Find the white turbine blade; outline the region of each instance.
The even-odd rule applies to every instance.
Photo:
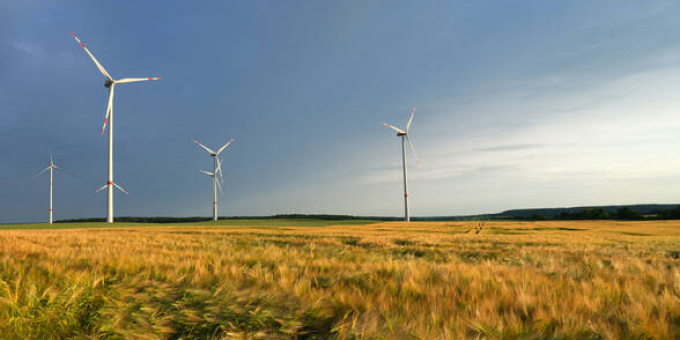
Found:
[[[383,125],[392,129],[398,132],[398,133],[402,133],[404,134],[407,132],[403,130],[388,124],[384,123]]]
[[[216,153],[210,149],[196,140],[193,140],[194,144],[195,143],[204,149],[212,155],[213,155]]]
[[[203,170],[199,170],[199,172],[200,172],[211,177],[214,177],[214,174],[212,172],[208,172]]]
[[[218,155],[234,141],[234,139],[229,140],[223,147],[221,147],[216,153],[216,155]]]
[[[53,158],[52,153],[50,148],[49,152],[50,156],[50,163],[51,165],[55,164],[53,162]]]
[[[408,132],[410,128],[411,124],[413,120],[416,108],[416,106],[414,105],[412,113],[410,117],[406,126],[406,132]]]
[[[113,183],[114,186],[121,191],[127,195],[129,195],[129,193],[117,184],[115,183]]]
[[[223,185],[223,178],[221,164],[222,164],[222,160],[219,159],[219,156],[217,159],[218,163],[218,167],[216,169],[215,174],[219,173],[219,181],[217,182],[222,182]]]
[[[407,134],[406,138],[409,144],[414,157],[417,163],[419,163],[419,160],[417,154],[413,145],[410,139]]]
[[[38,177],[43,174],[43,173],[51,168],[51,165],[47,167],[41,171],[36,175],[33,177],[34,179]]]
[[[75,175],[71,172],[58,166],[54,165],[53,167],[55,170],[59,170],[64,172],[65,173],[69,175],[73,176]]]
[[[97,60],[77,36],[73,33],[71,33],[72,35],[76,40],[83,48],[94,62],[101,73],[110,80],[114,80],[113,79],[104,68]]]
[[[219,158],[218,156],[217,161],[217,163],[218,165],[215,170],[215,173],[221,172],[221,166],[222,162]]]
[[[95,191],[97,193],[103,190],[108,187],[108,184],[105,185]]]
[[[126,78],[119,80],[116,81],[116,83],[127,83],[134,82],[149,81],[160,80],[163,78],[159,77],[149,77],[147,78]]]
[[[222,196],[223,194],[224,196],[224,192],[221,184],[219,180],[216,179],[216,182]]]
[[[102,130],[102,135],[104,135],[106,127],[108,120],[113,108],[113,104],[114,92],[115,84],[112,84],[109,90],[110,92],[109,99],[105,116],[105,119]]]

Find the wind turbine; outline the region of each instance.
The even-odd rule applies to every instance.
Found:
[[[69,173],[66,170],[54,164],[52,154],[50,151],[50,161],[49,165],[35,176],[34,178],[38,177],[44,173],[49,170],[50,174],[49,207],[49,224],[53,224],[53,176],[54,170],[59,170]]]
[[[108,121],[109,125],[108,150],[108,180],[106,184],[96,192],[98,192],[108,187],[107,212],[107,222],[112,224],[114,220],[113,201],[113,196],[114,186],[123,192],[127,194],[127,192],[114,182],[113,169],[113,107],[114,89],[116,84],[135,82],[158,80],[162,79],[159,77],[137,78],[125,78],[117,80],[113,79],[82,42],[73,32],[72,35],[75,39],[83,48],[95,64],[98,69],[106,78],[104,86],[109,89],[109,96],[107,110],[106,109],[104,124],[102,130],[102,135],[104,134],[106,127]]]
[[[192,140],[199,146],[207,151],[214,160],[214,168],[213,172],[209,172],[202,170],[198,171],[209,176],[213,178],[213,220],[216,221],[218,220],[217,195],[217,187],[219,186],[220,191],[222,191],[222,187],[220,183],[222,179],[222,175],[221,164],[222,162],[219,158],[220,153],[228,147],[235,139],[231,139],[223,146],[216,152],[207,147],[196,140]],[[219,181],[217,177],[219,173]]]
[[[416,107],[414,105],[412,113],[407,123],[405,130],[396,127],[385,123],[384,126],[391,128],[397,132],[397,136],[401,138],[402,160],[403,167],[404,195],[405,222],[410,222],[410,213],[408,203],[407,169],[405,151],[405,143],[407,140],[416,161],[418,163],[418,159],[413,145],[408,135],[410,128],[412,122],[414,117]]]

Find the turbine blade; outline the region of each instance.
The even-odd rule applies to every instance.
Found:
[[[43,173],[51,168],[51,165],[47,167],[34,176],[33,179],[37,178],[38,177],[43,174]]]
[[[216,182],[222,196],[223,194],[224,196],[224,192],[221,184],[219,180],[216,179]]]
[[[217,159],[217,164],[218,164],[215,170],[215,173],[221,172],[221,165],[222,161],[218,158]]]
[[[105,119],[102,130],[102,135],[104,135],[104,134],[109,117],[113,109],[113,104],[114,92],[115,84],[112,84],[109,91],[110,91],[109,99],[105,116]]]
[[[220,191],[221,195],[224,195],[222,178],[222,169],[221,167],[222,161],[217,154],[216,156],[217,164],[214,174],[217,185]],[[217,177],[219,172],[219,178]]]
[[[204,149],[212,155],[215,155],[215,152],[210,149],[196,140],[195,139],[192,141]]]
[[[51,165],[55,164],[53,162],[53,156],[50,148],[49,152],[50,156],[50,163]]]
[[[72,35],[75,39],[83,48],[94,62],[101,73],[110,80],[114,80],[112,78],[104,68],[97,60],[88,49],[77,36],[73,33],[71,33]]]
[[[113,183],[114,186],[121,191],[127,195],[129,195],[129,193],[124,189],[117,184],[115,183]]]
[[[163,78],[159,77],[149,77],[147,78],[126,78],[119,80],[116,81],[116,83],[125,83],[136,82],[147,81],[160,80]]]
[[[105,185],[95,191],[97,193],[103,190],[108,187],[108,184]]]
[[[218,165],[216,169],[215,174],[219,173],[219,182],[222,182],[223,185],[223,178],[221,164],[222,164],[222,160],[218,158],[217,157]]]
[[[383,125],[392,129],[398,132],[399,133],[404,133],[404,134],[407,132],[401,129],[385,123]]]
[[[76,175],[71,172],[65,169],[55,165],[53,167],[54,169],[62,171],[67,174],[71,176],[75,176]]]
[[[199,170],[199,172],[200,172],[211,177],[214,177],[214,174],[212,172],[208,172],[203,170]]]
[[[412,113],[410,117],[406,126],[406,132],[408,132],[410,128],[411,124],[413,120],[416,108],[416,106],[414,105]]]
[[[216,155],[218,155],[234,141],[234,139],[229,140],[223,147],[221,147],[216,153]]]
[[[416,161],[416,163],[419,163],[419,159],[416,152],[414,147],[409,137],[406,134],[406,138],[410,147],[414,157]]]

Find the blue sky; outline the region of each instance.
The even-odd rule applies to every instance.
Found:
[[[488,213],[514,208],[643,203],[677,203],[680,184],[680,26],[677,22],[680,6],[674,1],[479,1],[248,1],[154,2],[0,1],[0,223],[46,220],[48,179],[30,179],[48,163],[50,147],[57,164],[77,174],[72,177],[60,174],[55,177],[55,219],[105,216],[105,194],[93,192],[106,182],[106,139],[100,133],[107,96],[103,78],[69,33],[77,33],[114,78],[160,76],[161,82],[124,84],[116,88],[116,181],[132,195],[116,194],[116,216],[207,216],[211,215],[211,180],[197,171],[211,168],[211,159],[190,140],[195,138],[214,148],[232,138],[237,139],[223,155],[226,191],[220,204],[220,215],[266,215],[280,213],[325,213],[400,216],[402,205],[399,141],[382,123],[404,126],[412,105],[418,105],[412,138],[421,159],[418,165],[409,159],[412,214],[418,216]]]

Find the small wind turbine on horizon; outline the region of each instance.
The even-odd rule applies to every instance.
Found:
[[[214,167],[213,172],[204,171],[203,169],[198,171],[213,178],[213,220],[216,221],[218,220],[217,195],[217,187],[219,186],[220,191],[222,192],[222,184],[220,183],[222,180],[222,173],[221,166],[222,162],[219,158],[219,156],[235,139],[231,139],[223,146],[216,152],[207,147],[196,140],[192,141],[208,152],[210,156],[214,158]],[[219,175],[219,181],[218,178],[218,173]]]
[[[407,168],[405,152],[405,142],[407,141],[410,147],[416,162],[418,162],[418,158],[413,145],[410,139],[408,134],[415,114],[416,107],[414,105],[412,113],[407,123],[405,130],[396,127],[388,124],[384,123],[384,126],[391,128],[397,132],[397,136],[401,138],[402,159],[403,171],[404,202],[405,216],[405,221],[408,222],[410,221],[410,214],[408,202]]]
[[[76,35],[73,32],[72,35],[75,39],[82,47],[95,64],[98,69],[106,78],[104,86],[109,89],[109,94],[108,105],[106,110],[104,124],[101,132],[103,136],[108,121],[109,126],[108,147],[108,181],[103,187],[97,190],[98,192],[108,187],[107,212],[107,222],[112,224],[114,220],[113,201],[113,190],[114,186],[126,194],[129,194],[124,189],[114,182],[113,169],[113,109],[114,89],[116,84],[157,80],[161,80],[161,77],[135,78],[125,78],[117,80],[113,79],[104,68]]]
[[[50,151],[50,162],[48,166],[37,174],[34,178],[38,177],[44,173],[49,170],[50,174],[49,197],[49,224],[53,224],[53,184],[54,170],[60,170],[69,173],[66,170],[56,165],[53,161],[52,153]]]

